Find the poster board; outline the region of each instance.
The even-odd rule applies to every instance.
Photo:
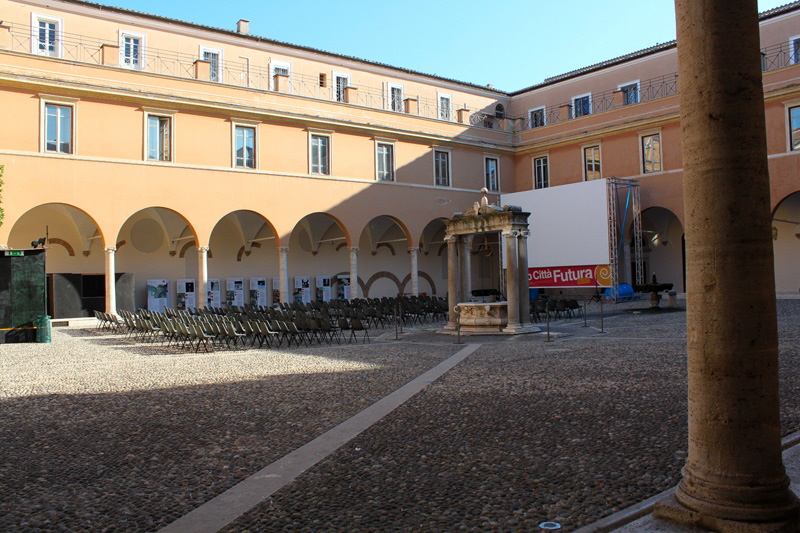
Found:
[[[327,302],[331,300],[331,280],[330,276],[316,276],[316,301]]]
[[[350,300],[350,275],[338,275],[337,290],[337,300]]]
[[[244,306],[244,282],[243,278],[228,278],[226,281],[226,305],[229,309],[234,306]]]
[[[149,279],[147,282],[147,294],[148,298],[147,302],[148,310],[159,312],[163,312],[165,308],[169,307],[169,281],[165,279]]]
[[[208,280],[207,301],[207,307],[214,307],[218,308],[221,307],[221,286],[219,278],[213,278]]]
[[[266,278],[260,277],[251,277],[249,281],[249,300],[248,304],[251,306],[267,306],[267,291]]]
[[[311,295],[310,276],[296,276],[295,281],[294,302],[305,303],[309,303],[311,300]]]
[[[196,308],[195,279],[177,279],[176,304],[176,309],[181,310],[188,310]]]
[[[275,306],[281,303],[280,295],[280,277],[272,277],[272,305]]]

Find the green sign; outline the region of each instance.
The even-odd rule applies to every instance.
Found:
[[[24,256],[24,251],[22,250],[6,250],[5,252],[5,256]]]

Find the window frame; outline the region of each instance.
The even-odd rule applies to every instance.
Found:
[[[484,154],[484,186],[491,192],[495,193],[500,192],[500,156],[496,154]],[[488,163],[491,160],[495,161],[495,188],[490,187]]]
[[[332,176],[332,131],[324,130],[308,129],[308,170],[310,175],[325,176]],[[315,154],[314,143],[314,138],[322,138],[326,139],[326,144],[327,152],[325,155],[326,171],[314,171],[314,158]]]
[[[549,153],[545,153],[543,154],[536,154],[531,157],[533,189],[538,190],[548,188],[550,187],[549,166]],[[544,165],[545,175],[543,181],[542,179],[543,186],[539,186],[540,184],[539,176],[537,170],[537,161],[541,161],[544,160]]]
[[[40,152],[49,154],[60,155],[75,155],[77,148],[76,121],[77,123],[77,104],[80,99],[40,94]],[[69,132],[71,136],[70,147],[70,151],[52,150],[47,149],[48,140],[47,119],[47,107],[52,105],[59,107],[69,107],[71,111]],[[57,124],[57,131],[61,131],[60,124]],[[57,146],[62,143],[56,140]]]
[[[209,62],[209,81],[220,83],[223,81],[223,70],[224,66],[223,57],[223,51],[222,49],[199,45],[199,58],[204,61],[208,61],[204,57],[206,53],[216,54],[218,56],[217,61],[217,65],[216,80],[215,76],[213,63]]]
[[[788,153],[795,152],[800,152],[800,101],[795,100],[795,101],[784,103],[787,120],[786,150]],[[792,110],[798,110],[798,122],[797,130],[798,134],[798,141],[797,148],[795,148],[792,141],[793,137],[792,132],[793,132],[792,121]]]
[[[789,65],[800,64],[800,53],[795,45],[800,39],[800,35],[795,35],[789,38]]]
[[[279,68],[288,71],[288,92],[292,94],[292,63],[289,61],[275,59],[271,59],[269,65],[269,70],[270,74],[269,79],[269,90],[274,91],[275,89],[275,70]]]
[[[528,129],[534,129],[540,127],[547,126],[547,119],[546,106],[539,106],[541,107],[532,108],[528,110]],[[534,126],[533,123],[532,116],[533,112],[542,111],[542,123],[538,125]]]
[[[375,180],[381,182],[396,182],[396,140],[392,139],[379,138],[375,138]],[[388,170],[389,178],[381,178],[381,172],[380,168],[381,158],[380,148],[382,147],[386,147],[390,148],[390,169]]]
[[[62,18],[41,13],[31,12],[31,53],[44,57],[63,58],[63,31],[64,23]],[[53,53],[49,53],[47,50],[43,51],[40,48],[41,41],[39,39],[39,22],[46,22],[55,24],[54,48]]]
[[[239,170],[258,170],[260,161],[259,146],[259,129],[260,121],[241,119],[236,118],[231,120],[231,137],[232,157],[231,164],[232,168]],[[253,162],[253,166],[242,165],[238,165],[237,144],[237,130],[241,128],[253,130],[253,152],[252,156]]]
[[[175,135],[176,131],[175,116],[178,111],[144,107],[143,106],[144,132],[143,155],[143,161],[151,163],[171,163],[175,162]],[[154,159],[150,159],[150,118],[169,119],[169,143],[168,147],[169,151],[169,157],[165,159],[161,157]],[[159,128],[159,140],[158,145],[163,149],[164,142],[161,138],[161,128]]]
[[[454,114],[453,111],[453,104],[452,95],[449,93],[445,93],[437,91],[437,115],[438,119],[443,121],[452,122]],[[443,98],[447,100],[447,108],[443,107],[442,102]]]
[[[602,151],[600,143],[592,143],[592,144],[581,145],[582,167],[583,181],[593,181],[603,179],[602,170]],[[593,170],[592,173],[597,172],[598,176],[592,179],[589,179],[589,175],[587,153],[589,149],[597,149],[597,157],[599,170]]]
[[[432,151],[433,157],[433,183],[435,187],[446,188],[452,188],[453,184],[452,173],[452,150],[448,148],[438,146],[434,146]],[[445,169],[447,173],[447,181],[445,184],[439,183],[440,177],[437,175],[439,166],[437,159],[437,154],[446,154],[446,165]]]
[[[402,113],[406,112],[405,111],[404,97],[405,98],[404,88],[403,84],[389,83],[387,85],[387,106],[388,110],[395,112]],[[398,104],[399,109],[395,109],[395,101],[393,95],[393,89],[399,89],[400,93]]]
[[[642,174],[656,174],[664,172],[663,160],[664,156],[663,151],[663,143],[660,129],[639,133],[639,148],[640,166]],[[656,137],[658,138],[658,169],[647,170],[647,160],[645,151],[646,149],[644,144],[645,138]]]
[[[629,105],[633,105],[641,102],[640,80],[636,80],[632,81],[618,85],[617,89],[623,92],[623,106]],[[634,85],[636,92],[636,102],[628,102],[628,100],[625,96],[625,89],[630,87]]]
[[[572,97],[572,118],[578,118],[592,114],[592,104],[591,93],[587,93]],[[576,101],[585,99],[584,98],[588,100],[588,112],[578,115]]]
[[[146,35],[139,33],[121,29],[119,31],[119,65],[120,67],[132,70],[144,70],[146,62]],[[125,37],[131,37],[139,40],[139,46],[138,63],[136,64],[126,62],[125,48]]]
[[[351,85],[351,74],[336,71],[332,71],[332,82],[331,86],[332,100],[341,103],[347,103],[346,100],[345,89]],[[341,95],[339,95],[339,79],[346,79],[345,85],[341,89]]]

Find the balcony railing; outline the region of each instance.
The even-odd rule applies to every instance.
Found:
[[[11,23],[7,45],[12,51],[55,57],[82,63],[113,66],[186,79],[204,79],[226,85],[261,91],[281,92],[318,100],[342,102],[367,108],[383,110],[450,122],[459,122],[472,127],[496,130],[512,133],[567,121],[574,118],[574,103],[570,101],[544,107],[540,116],[498,117],[493,111],[495,102],[481,110],[452,102],[450,109],[442,110],[437,99],[414,95],[404,95],[403,106],[393,105],[384,89],[366,86],[352,87],[337,91],[335,82],[319,76],[293,72],[279,76],[268,67],[255,65],[251,62],[223,61],[208,66],[207,70],[198,69],[198,62],[205,63],[193,54],[140,46],[136,58],[129,58],[127,64],[117,45],[92,37],[60,32],[52,52],[38,52],[31,26]],[[678,94],[677,72],[639,82],[635,97],[616,89],[592,94],[588,114],[596,114],[633,104],[655,100]],[[762,70],[768,71],[800,63],[800,51],[793,51],[788,42],[762,49]]]

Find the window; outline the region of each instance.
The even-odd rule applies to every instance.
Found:
[[[452,104],[451,95],[441,93],[437,93],[438,105],[438,117],[440,120],[451,121],[452,119]]]
[[[218,82],[222,81],[222,50],[210,48],[200,46],[201,59],[209,63],[210,77],[210,81]]]
[[[46,56],[59,58],[62,57],[62,30],[63,22],[60,18],[31,13],[31,33],[32,53]]]
[[[336,73],[334,72],[333,76],[334,76],[335,85],[334,89],[335,89],[334,97],[337,102],[346,102],[345,94],[345,90],[350,84],[350,80],[348,75]]]
[[[434,150],[434,169],[435,185],[439,186],[448,187],[451,185],[450,180],[450,155],[449,151],[441,150]]]
[[[545,107],[529,110],[529,126],[531,129],[539,127],[546,125]]]
[[[601,171],[600,146],[590,146],[583,149],[585,174],[584,177],[586,181],[590,181],[598,179],[601,179]]]
[[[277,60],[272,60],[270,64],[270,75],[269,84],[270,90],[276,90],[275,83],[275,76],[278,75],[287,76],[291,81],[291,63],[289,62]],[[291,93],[291,83],[289,83],[289,90]]]
[[[573,118],[575,118],[591,114],[591,93],[586,95],[578,96],[573,98]]]
[[[497,104],[495,108],[495,117],[499,119],[504,119],[505,117],[505,110],[503,105],[501,104]]]
[[[794,36],[790,38],[789,45],[789,60],[790,64],[795,64],[800,63],[800,36]]]
[[[485,187],[490,191],[499,191],[499,160],[494,157],[484,157],[485,177]]]
[[[234,125],[234,166],[237,168],[256,168],[256,143],[255,145],[256,130],[255,126],[250,126]]]
[[[533,158],[533,163],[534,181],[535,189],[541,189],[550,187],[549,186],[548,156],[542,156]]]
[[[172,116],[161,116],[148,114],[146,119],[147,121],[147,152],[146,159],[153,161],[172,161],[172,133],[171,129],[172,125]]]
[[[622,105],[628,105],[635,104],[639,102],[639,91],[638,82],[634,82],[620,86],[619,85],[619,89],[622,93]]]
[[[44,151],[49,152],[67,154],[73,154],[73,145],[74,107],[71,105],[64,105],[53,103],[44,103]]]
[[[800,150],[800,107],[789,108],[790,128],[790,150]]]
[[[327,135],[311,134],[310,139],[310,168],[312,174],[330,175],[330,137]]]
[[[404,108],[403,87],[399,85],[389,85],[389,106],[392,111],[399,112],[404,112]]]
[[[394,165],[394,147],[393,143],[381,142],[376,143],[376,165],[377,179],[381,181],[394,181],[395,170]]]
[[[641,144],[643,168],[644,173],[660,172],[662,170],[661,161],[661,157],[660,134],[656,133],[656,134],[645,135],[641,136]]]
[[[141,69],[144,65],[144,36],[139,34],[129,33],[120,33],[120,65],[127,68],[136,69]]]

